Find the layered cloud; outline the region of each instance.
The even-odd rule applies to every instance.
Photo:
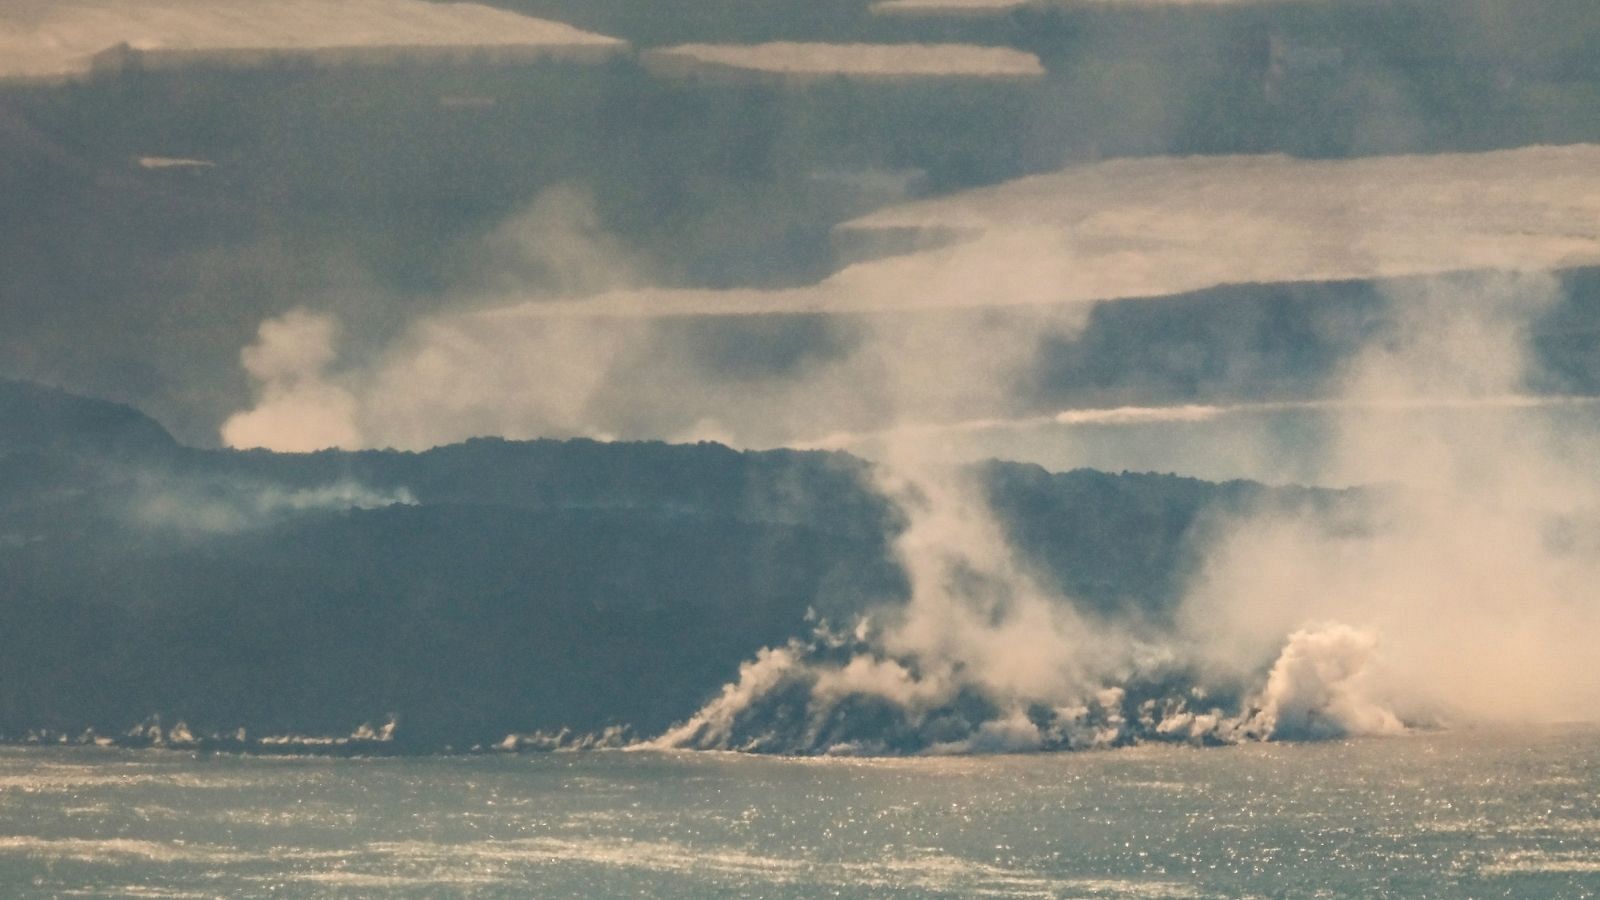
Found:
[[[869,9],[874,15],[916,17],[959,17],[992,15],[1006,13],[1032,5],[1032,0],[881,0],[872,4]]]
[[[1152,7],[1260,5],[1274,3],[1295,2],[1295,0],[880,0],[869,8],[875,15],[914,17],[965,17],[1003,14],[1025,8],[1073,7]]]
[[[786,81],[842,78],[881,81],[940,79],[1035,79],[1046,73],[1036,55],[1011,48],[954,44],[895,44],[776,42],[752,45],[689,44],[644,52],[642,62],[651,70],[666,76],[709,78],[719,80],[771,80]]]
[[[419,0],[233,0],[67,0],[57,3],[24,0],[0,7],[0,80],[66,78],[83,74],[97,66],[115,66],[135,61],[146,68],[200,63],[250,65],[276,58],[305,57],[341,62],[401,56],[434,57],[460,51],[518,59],[552,56],[594,59],[626,47],[622,42],[555,22],[531,18],[473,3],[430,3]]]
[[[1114,160],[880,211],[841,226],[843,232],[863,235],[916,233],[983,240],[996,234],[1037,231],[1053,235],[1071,273],[1054,286],[1052,299],[1063,302],[1172,294],[1228,283],[1372,279],[1476,269],[1534,270],[1600,263],[1600,146],[1529,147],[1488,153],[1307,161],[1279,155]],[[972,301],[989,306],[1006,300],[982,295]],[[1012,302],[1037,302],[1037,295],[1023,294]]]
[[[292,373],[250,364],[262,401],[230,421],[224,436],[231,445],[307,449],[312,445],[424,447],[477,434],[713,438],[751,446],[820,439],[831,434],[1037,414],[1017,392],[1048,339],[1075,334],[1099,300],[1163,295],[1237,282],[1386,278],[1461,270],[1536,270],[1600,262],[1600,147],[1578,146],[1473,154],[1318,161],[1271,157],[1125,160],[1092,165],[875,213],[841,229],[841,239],[863,245],[911,238],[925,249],[857,263],[812,286],[762,290],[613,288],[649,280],[615,243],[570,223],[584,218],[578,200],[545,198],[505,233],[578,261],[560,293],[518,297],[514,278],[486,280],[488,293],[471,297],[472,312],[424,317],[376,357],[351,365],[331,350]],[[303,317],[268,326],[274,335],[308,331]],[[308,444],[305,426],[272,423],[321,423]],[[1189,410],[1183,418],[1214,418],[1216,412]],[[265,330],[254,360],[274,341]]]
[[[1600,263],[1600,145],[1573,145],[1481,153],[1323,160],[1262,156],[1125,159],[1087,165],[875,212],[837,227],[840,244],[857,248],[914,246],[923,248],[850,265],[817,285],[783,290],[641,290],[501,307],[496,316],[600,315],[622,317],[794,313],[863,313],[890,310],[1066,304],[1178,294],[1226,284],[1378,279],[1482,269],[1543,270]]]

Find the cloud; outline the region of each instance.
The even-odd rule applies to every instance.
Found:
[[[1055,281],[1049,300],[1069,302],[1169,295],[1226,284],[1387,278],[1481,269],[1536,270],[1600,263],[1600,146],[1576,145],[1479,153],[1305,161],[1283,156],[1239,156],[1113,160],[883,210],[839,226],[845,235],[921,233],[984,236],[1023,230],[1051,234],[1070,276]],[[1039,292],[1023,292],[1010,302],[1040,303]],[[1006,301],[980,294],[972,302],[992,304]]]
[[[369,365],[327,376],[322,369],[261,379],[256,406],[229,419],[222,436],[231,447],[263,443],[278,449],[309,449],[315,444],[423,448],[488,433],[510,437],[570,436],[723,440],[741,446],[770,446],[841,430],[862,430],[906,419],[959,419],[994,411],[1015,412],[1012,389],[1046,335],[1078,327],[1080,317],[1072,310],[1042,309],[1038,315],[991,317],[977,311],[913,321],[889,317],[830,319],[783,317],[686,320],[472,314],[423,318]]]
[[[953,17],[999,15],[1026,8],[1076,7],[1085,8],[1147,8],[1181,6],[1238,6],[1298,2],[1304,0],[880,0],[868,7],[874,15],[910,17]]]
[[[880,0],[869,5],[869,10],[873,15],[910,17],[931,16],[981,16],[1007,13],[1031,5],[1034,0]]]
[[[1073,409],[1008,418],[910,422],[893,428],[835,432],[792,442],[794,447],[846,451],[872,458],[882,457],[884,445],[914,440],[936,447],[949,463],[997,457],[1031,461],[1055,470],[1086,468],[1180,473],[1212,480],[1250,479],[1272,483],[1315,484],[1336,475],[1325,469],[1322,444],[1341,424],[1367,419],[1375,429],[1386,419],[1427,419],[1435,428],[1464,433],[1492,421],[1495,427],[1542,428],[1553,422],[1600,424],[1600,397],[1522,394],[1480,397],[1447,394],[1442,396],[1353,399],[1334,397],[1314,400]],[[1371,459],[1367,468],[1337,472],[1333,486],[1388,480],[1390,467]]]
[[[1540,270],[1600,264],[1600,145],[1574,145],[1476,153],[1324,160],[1255,156],[1125,159],[1079,166],[930,200],[897,205],[837,226],[839,241],[852,246],[890,245],[920,234],[921,249],[849,265],[816,285],[778,290],[666,290],[610,291],[553,302],[517,303],[508,296],[494,315],[505,317],[601,316],[643,318],[698,315],[845,313],[1092,303],[1105,300],[1167,296],[1230,284],[1383,279],[1485,269]]]
[[[200,62],[253,65],[272,58],[294,55],[345,63],[403,55],[438,56],[466,48],[477,54],[497,52],[512,60],[549,56],[577,59],[596,59],[625,48],[623,42],[554,22],[535,19],[473,3],[429,3],[410,0],[64,0],[58,3],[11,3],[0,14],[0,78],[60,78],[84,75],[97,65],[116,65],[114,47],[143,67],[177,66]]]
[[[501,222],[480,241],[457,293],[490,296],[518,293],[540,293],[549,298],[591,295],[643,285],[651,263],[604,229],[593,193],[576,185],[560,184],[543,190],[527,207]]]
[[[455,303],[467,311],[422,317],[370,359],[340,367],[338,377],[253,375],[261,386],[259,403],[228,422],[227,443],[308,450],[314,444],[421,448],[476,435],[718,439],[746,447],[824,441],[831,435],[996,422],[1039,414],[1019,389],[1048,341],[1078,334],[1095,303],[1106,298],[1155,295],[1247,280],[1370,278],[1477,268],[1534,269],[1600,259],[1600,148],[1586,146],[1334,162],[1265,157],[1115,161],[887,210],[851,224],[840,233],[854,242],[912,228],[930,236],[924,250],[853,264],[815,285],[769,290],[618,288],[648,282],[649,266],[599,230],[581,194],[563,188],[540,199],[488,240],[482,286]],[[1165,419],[1210,420],[1222,413],[1200,406],[1162,412],[1070,412],[1057,424]],[[1365,397],[1337,401],[1370,409],[1399,398]],[[1509,393],[1467,398],[1474,404],[1523,402]],[[755,348],[736,357],[706,351],[731,342]],[[1425,403],[1437,408],[1453,398],[1433,395]]]
[[[1041,306],[1004,316],[958,307],[914,320],[893,315],[643,316],[624,314],[559,314],[573,294],[601,303],[623,295],[645,304],[657,291],[611,289],[646,280],[651,265],[597,227],[592,204],[581,192],[563,186],[543,195],[481,242],[476,288],[464,289],[453,305],[466,311],[418,317],[393,342],[358,360],[335,360],[336,322],[328,315],[300,311],[263,324],[259,339],[241,358],[257,388],[255,404],[227,420],[221,436],[228,445],[303,451],[328,446],[388,446],[420,449],[473,436],[715,439],[745,446],[777,445],[826,432],[874,427],[904,416],[949,419],[1013,410],[1012,388],[1047,336],[1080,328],[1086,308]],[[1051,257],[1025,241],[1004,248],[1039,260],[1039,267],[1014,266],[1006,279],[983,277],[970,248],[935,259],[933,271],[842,272],[841,285],[795,289],[799,293],[841,291],[871,309],[873,296],[886,303],[920,282],[930,291],[1021,290],[1053,276]],[[689,291],[717,305],[759,291]]]
[[[707,77],[731,80],[776,79],[781,81],[841,78],[894,81],[959,78],[1022,80],[1040,78],[1046,73],[1036,55],[1012,48],[955,44],[894,44],[776,42],[752,45],[690,44],[643,52],[640,59],[649,70],[667,77]]]

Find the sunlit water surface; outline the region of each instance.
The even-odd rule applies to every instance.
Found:
[[[1188,897],[1347,895],[1574,897],[1600,895],[1600,729],[1584,727],[1520,733],[1461,731],[1312,745],[1257,745],[1218,749],[1157,747],[1063,755],[899,760],[796,760],[713,754],[605,752],[524,756],[349,760],[198,755],[183,752],[13,748],[0,751],[0,894],[7,896],[249,897],[254,896],[919,896]]]

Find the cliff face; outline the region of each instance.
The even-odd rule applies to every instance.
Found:
[[[195,450],[174,444],[154,423],[129,408],[8,381],[0,391],[0,734],[16,740],[32,729],[119,734],[155,715],[200,733],[343,734],[360,722],[397,719],[396,746],[417,751],[492,743],[511,733],[599,730],[622,724],[648,736],[690,716],[760,649],[809,635],[815,616],[846,625],[863,612],[891,610],[906,599],[907,584],[891,549],[903,520],[872,487],[869,466],[843,454],[779,451],[741,454],[716,445],[479,440],[429,451],[285,454]],[[998,517],[1028,561],[1093,616],[1154,622],[1169,610],[1209,522],[1256,503],[1347,504],[1347,495],[1175,478],[1081,472],[1053,475],[1035,467],[993,462],[977,471]]]
[[[898,590],[884,544],[893,519],[883,503],[862,489],[863,464],[835,454],[738,454],[718,446],[478,441],[421,454],[333,452],[295,456],[190,450],[130,409],[19,383],[0,386],[0,602],[6,607],[0,685],[0,733],[14,738],[33,728],[118,733],[154,714],[206,731],[334,734],[394,714],[405,745],[426,749],[496,740],[510,732],[564,727],[593,731],[615,723],[656,730],[691,712],[754,649],[804,631],[809,608],[841,614]]]

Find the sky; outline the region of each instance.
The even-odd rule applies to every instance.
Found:
[[[1182,298],[1162,336],[1173,344],[1204,307],[1229,307],[1225,286],[1375,282],[1470,270],[1568,270],[1596,263],[1594,151],[1583,133],[1596,82],[1567,5],[1551,0],[1509,25],[1495,4],[1040,4],[995,20],[934,27],[885,24],[862,3],[823,10],[767,1],[742,12],[753,39],[678,41],[673,17],[611,2],[570,26],[556,0],[507,7],[389,0],[228,5],[149,1],[46,3],[11,1],[0,7],[0,39],[16,44],[1,172],[10,172],[7,372],[129,402],[149,411],[189,443],[422,447],[483,433],[722,439],[748,447],[965,422],[1028,421],[1069,408],[1313,399],[1333,367],[1276,373],[1238,349],[1220,326],[1193,350],[1208,371],[1152,372],[1142,364],[1060,384],[1066,350],[1108,359],[1140,349],[1095,346],[1097,317],[1140,299]],[[1309,311],[1299,352],[1331,358],[1359,342]],[[311,370],[264,374],[248,360],[302,333]],[[340,410],[304,411],[308,434],[261,423],[313,395]],[[140,76],[94,75],[91,57],[124,43]],[[58,79],[76,79],[101,114],[72,111]],[[322,88],[304,91],[295,58],[327,68]],[[1440,56],[1403,43],[1412,30],[1454,48]],[[472,56],[512,47],[526,56]]]

